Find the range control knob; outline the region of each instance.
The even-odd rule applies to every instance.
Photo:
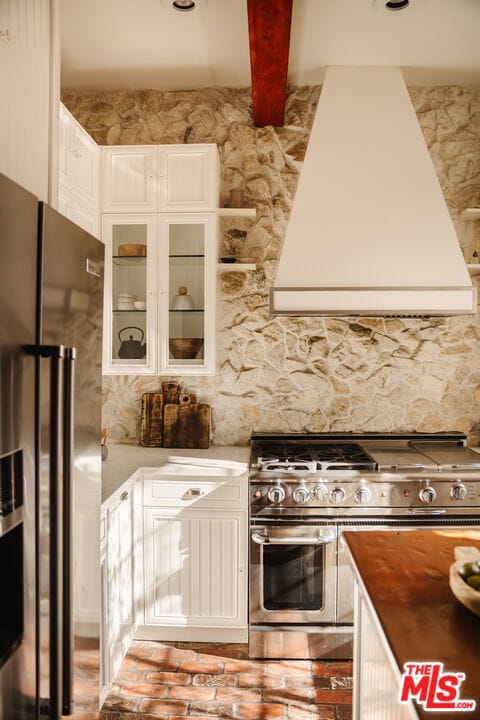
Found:
[[[278,503],[282,502],[285,498],[285,491],[281,486],[277,486],[272,488],[268,491],[268,497],[270,501],[274,503]]]
[[[433,487],[427,486],[420,490],[419,497],[421,501],[425,503],[430,504],[435,500],[437,495],[436,491]]]
[[[345,498],[346,494],[344,490],[341,488],[337,487],[333,489],[332,490],[330,494],[330,498],[333,503],[338,503],[342,502]]]
[[[467,490],[466,486],[461,483],[457,483],[452,486],[450,490],[450,495],[451,499],[456,500],[460,500],[460,501],[464,500],[467,496]]]
[[[369,489],[365,487],[360,487],[355,493],[355,501],[360,504],[366,503],[370,500],[371,496],[371,493]]]
[[[305,487],[301,486],[293,489],[293,499],[295,503],[299,504],[303,504],[307,502],[309,498],[310,494],[309,490]]]
[[[319,501],[320,502],[324,501],[327,496],[328,492],[326,487],[322,485],[318,485],[312,490],[312,494],[315,500]]]

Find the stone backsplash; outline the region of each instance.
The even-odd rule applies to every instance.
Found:
[[[317,86],[288,90],[285,127],[253,128],[249,89],[209,89],[187,92],[156,91],[67,94],[62,101],[99,144],[126,144],[215,142],[219,147],[222,169],[222,194],[226,198],[231,187],[243,186],[247,204],[257,208],[256,220],[222,220],[220,254],[236,254],[256,260],[258,270],[245,273],[218,273],[218,303],[217,374],[212,377],[175,377],[183,389],[196,392],[200,401],[212,405],[212,444],[246,444],[252,431],[426,431],[459,430],[468,433],[473,443],[480,438],[480,321],[477,316],[444,319],[334,318],[304,318],[270,317],[268,310],[268,298],[320,90]],[[480,88],[453,87],[414,87],[409,90],[467,261],[471,262],[480,246],[480,223],[458,219],[462,208],[480,204]],[[158,389],[165,377],[137,376],[104,376],[103,420],[112,441],[137,443],[139,436],[141,394]]]

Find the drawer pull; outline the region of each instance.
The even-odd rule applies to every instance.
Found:
[[[186,491],[184,495],[184,499],[188,499],[202,496],[205,493],[199,488],[191,488]]]
[[[120,497],[120,501],[124,501],[127,500],[129,494],[128,491],[123,491]]]

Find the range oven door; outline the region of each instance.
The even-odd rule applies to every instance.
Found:
[[[250,624],[284,624],[295,623],[310,624],[335,622],[336,588],[336,565],[337,531],[335,526],[303,525],[290,526],[279,524],[252,526],[250,534]]]

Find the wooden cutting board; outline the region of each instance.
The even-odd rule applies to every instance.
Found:
[[[167,448],[178,447],[177,442],[177,429],[178,421],[179,403],[173,404],[165,404],[164,408],[163,427],[163,446]]]
[[[141,432],[141,445],[148,447],[163,447],[163,415],[164,397],[162,393],[156,393],[146,393],[142,395]]]
[[[205,449],[209,447],[210,416],[210,406],[205,404],[194,404],[184,403],[182,404],[167,404],[164,408],[164,421],[163,436],[164,447],[200,449]]]
[[[164,397],[164,405],[178,403],[179,401],[179,384],[175,382],[162,382],[162,389]]]

